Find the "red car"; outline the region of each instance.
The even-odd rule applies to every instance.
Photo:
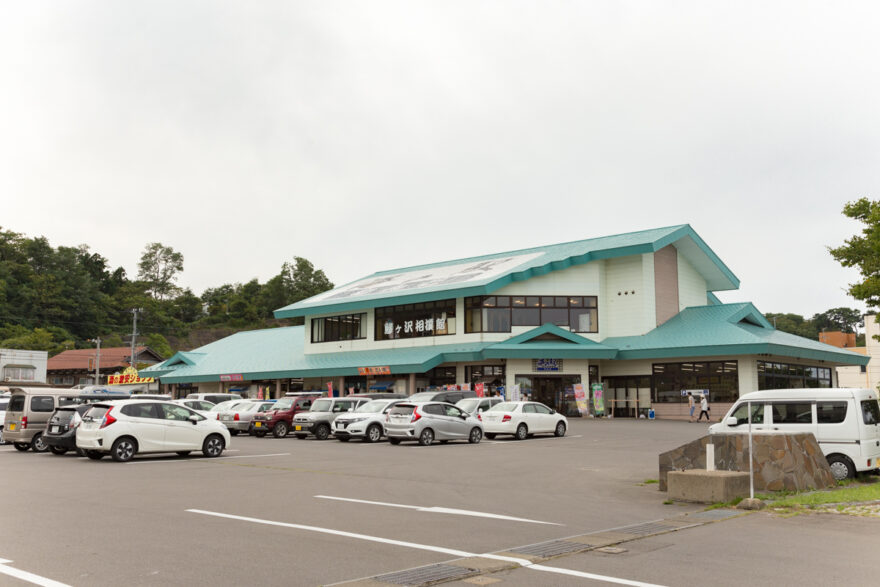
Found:
[[[270,432],[277,438],[284,438],[292,428],[292,422],[295,415],[300,412],[308,411],[314,400],[321,397],[320,393],[291,396],[287,396],[277,400],[271,410],[255,414],[253,420],[253,431],[256,436],[262,437]]]

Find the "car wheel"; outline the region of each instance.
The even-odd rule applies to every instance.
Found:
[[[483,433],[481,429],[475,426],[470,432],[468,440],[470,444],[475,444],[479,443],[482,439]]]
[[[176,454],[182,457],[184,457],[188,456],[191,452],[192,451],[178,451]]]
[[[556,437],[562,437],[565,435],[566,431],[566,426],[564,422],[561,421],[557,423],[554,433]]]
[[[88,450],[84,452],[88,458],[92,460],[100,460],[106,455],[103,453],[98,451],[92,450]]]
[[[225,441],[220,435],[212,434],[205,439],[202,449],[203,454],[207,457],[212,458],[220,456],[225,448]]]
[[[24,452],[30,449],[30,444],[26,443],[14,442],[13,444],[15,449],[19,451]]]
[[[419,444],[423,446],[428,446],[432,444],[434,439],[434,432],[429,428],[424,429],[419,438]]]
[[[516,440],[523,440],[527,438],[528,434],[528,430],[527,425],[523,423],[518,426],[516,430],[515,437]]]
[[[131,437],[123,437],[116,440],[111,447],[111,456],[115,462],[129,462],[137,452],[137,444]]]
[[[42,434],[38,434],[34,436],[31,442],[31,447],[33,451],[41,453],[45,452],[49,450],[49,445],[45,441]]]
[[[381,427],[379,425],[373,424],[367,430],[364,437],[364,442],[372,443],[377,442],[381,439],[382,433]]]
[[[49,448],[52,453],[56,455],[63,455],[67,453],[68,449],[63,447],[57,446],[50,446]]]
[[[273,436],[277,438],[283,438],[287,436],[288,430],[288,425],[284,422],[278,422],[273,429]]]
[[[229,432],[231,436],[236,436],[240,433],[239,432],[238,430],[230,429]]]
[[[856,472],[853,464],[846,456],[834,454],[827,457],[827,461],[831,469],[833,476],[836,481],[841,481],[853,478]]]
[[[394,438],[389,437],[388,439],[389,443],[393,445],[397,445],[401,442],[400,439]]]
[[[296,434],[295,437],[300,440],[306,439],[307,435],[301,434]]]
[[[496,434],[494,433],[485,433],[485,438],[491,440],[493,440],[496,436]]]
[[[315,435],[318,440],[325,440],[329,437],[330,433],[330,429],[328,425],[324,424],[320,424],[315,431]]]

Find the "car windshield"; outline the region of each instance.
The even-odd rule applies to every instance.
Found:
[[[366,403],[357,408],[354,412],[363,413],[380,413],[389,402],[389,400],[374,400]]]
[[[209,411],[214,412],[224,411],[232,408],[236,404],[242,400],[231,400],[229,401],[222,402],[213,406]]]
[[[458,401],[456,406],[466,412],[471,412],[476,409],[479,404],[481,400],[480,398],[469,398]]]
[[[332,405],[332,400],[326,399],[321,399],[315,401],[312,405],[309,411],[312,412],[330,412]]]
[[[491,407],[489,411],[502,411],[511,412],[516,410],[519,404],[512,402],[501,402]]]
[[[416,402],[423,401],[431,401],[438,394],[435,392],[421,392],[411,395],[413,396],[407,397],[408,401]]]
[[[292,398],[283,398],[276,401],[273,406],[268,409],[275,410],[281,410],[281,411],[290,409],[293,404],[295,400]]]

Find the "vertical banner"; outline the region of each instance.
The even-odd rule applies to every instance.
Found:
[[[474,390],[476,394],[476,396],[481,398],[484,397],[484,392],[485,390],[484,383],[476,383],[474,386]]]
[[[327,383],[328,393],[328,397],[333,397],[333,385],[332,381],[328,382]]]
[[[589,406],[583,384],[574,384],[573,388],[574,390],[574,395],[578,411],[582,417],[586,417],[589,413]]]
[[[258,390],[257,397],[258,400],[262,400],[263,398],[263,388],[262,386],[258,386]]]
[[[516,402],[521,401],[521,396],[520,385],[516,384],[512,386],[510,394],[510,401]]]
[[[604,395],[603,384],[599,383],[594,383],[591,387],[593,398],[594,409],[595,415],[599,416],[603,415],[604,411]]]

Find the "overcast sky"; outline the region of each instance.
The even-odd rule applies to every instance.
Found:
[[[206,287],[272,277],[294,256],[306,257],[340,285],[376,271],[689,222],[741,281],[741,290],[718,294],[724,302],[751,301],[763,312],[792,312],[808,316],[837,306],[864,307],[844,292],[859,274],[841,268],[826,251],[862,229],[840,213],[845,203],[863,196],[880,200],[880,39],[878,2],[721,2],[387,1],[241,2],[43,2],[31,0],[0,4],[0,227],[33,236],[45,235],[53,246],[86,244],[134,277],[144,245],[157,240],[183,253],[186,267],[178,283],[200,294]]]

